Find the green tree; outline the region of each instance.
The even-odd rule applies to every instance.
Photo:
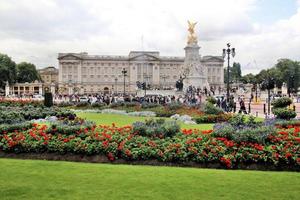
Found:
[[[234,83],[236,83],[240,81],[241,81],[242,75],[241,71],[241,67],[240,63],[236,63],[234,62],[232,67],[229,67],[229,75],[230,81],[229,79],[230,83],[236,82]],[[228,67],[224,68],[224,82],[227,83],[227,68]]]
[[[234,62],[232,67],[230,71],[231,73],[232,81],[237,83],[238,82],[239,82],[242,76],[241,70],[241,66],[240,63],[236,63]]]
[[[34,82],[36,80],[40,80],[40,77],[38,73],[34,64],[24,62],[20,62],[22,63],[17,64],[17,81],[21,83],[28,82]]]
[[[10,84],[17,82],[16,81],[16,64],[11,58],[4,54],[1,54],[0,52],[0,88],[4,88],[7,80]]]
[[[251,73],[249,74],[247,74],[241,77],[241,79],[240,79],[242,83],[247,84],[256,84],[257,80],[256,81],[256,76]]]
[[[293,91],[297,91],[300,85],[300,63],[296,61],[293,61],[289,59],[280,59],[276,65],[275,66],[276,71],[277,71],[280,76],[282,83],[284,82],[287,84],[287,88],[289,88]]]

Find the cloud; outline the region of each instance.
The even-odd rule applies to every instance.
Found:
[[[220,55],[227,42],[231,42],[237,50],[235,61],[241,62],[245,72],[256,72],[260,69],[273,65],[280,57],[288,57],[299,60],[299,55],[295,55],[299,50],[299,28],[296,26],[300,11],[289,19],[279,21],[273,24],[263,25],[252,21],[250,14],[253,10],[257,9],[256,0],[229,0],[225,1],[219,0],[194,0],[176,1],[166,0],[162,1],[156,0],[141,1],[137,0],[112,0],[108,1],[100,0],[68,0],[64,1],[54,0],[0,0],[0,52],[5,53],[13,57],[17,62],[24,61],[32,62],[39,67],[51,65],[57,66],[57,52],[80,52],[85,51],[91,54],[103,54],[126,55],[132,50],[157,50],[163,55],[183,56],[186,43],[187,27],[187,19],[197,21],[197,31],[202,55]]]

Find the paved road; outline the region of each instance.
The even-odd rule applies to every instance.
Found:
[[[251,114],[256,116],[256,115],[260,117],[265,117],[264,110],[264,104],[265,104],[265,108],[267,113],[268,111],[268,106],[267,104],[260,102],[262,103],[251,103],[250,108],[251,108],[250,111]],[[297,114],[297,117],[300,117],[300,103],[294,103],[295,107],[295,110]],[[247,102],[245,103],[247,111],[248,112],[249,110],[249,102]],[[240,107],[238,103],[237,104],[237,109],[235,110],[239,111]],[[270,109],[272,108],[271,106]]]

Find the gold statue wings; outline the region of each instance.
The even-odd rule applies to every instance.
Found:
[[[197,42],[197,37],[195,33],[195,24],[196,26],[197,22],[192,22],[188,21],[188,30],[189,32],[188,39],[187,43],[190,44],[196,44]]]
[[[188,31],[191,33],[189,34],[193,34],[195,32],[194,28],[195,30],[195,24],[196,26],[197,22],[193,22],[195,23],[189,21],[188,19],[188,27],[189,25]]]

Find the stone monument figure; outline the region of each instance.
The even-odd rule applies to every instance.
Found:
[[[209,85],[207,79],[207,72],[206,67],[202,65],[200,60],[201,58],[199,52],[200,47],[198,45],[198,40],[195,31],[195,27],[197,23],[198,22],[192,22],[188,21],[188,31],[189,33],[187,39],[187,46],[183,49],[185,49],[185,57],[183,70],[181,74],[184,78],[183,83],[184,87],[184,91],[185,90],[190,86],[197,88],[200,88],[209,87]]]
[[[10,82],[6,81],[5,88],[5,96],[9,96],[10,92],[10,88],[9,83]]]

